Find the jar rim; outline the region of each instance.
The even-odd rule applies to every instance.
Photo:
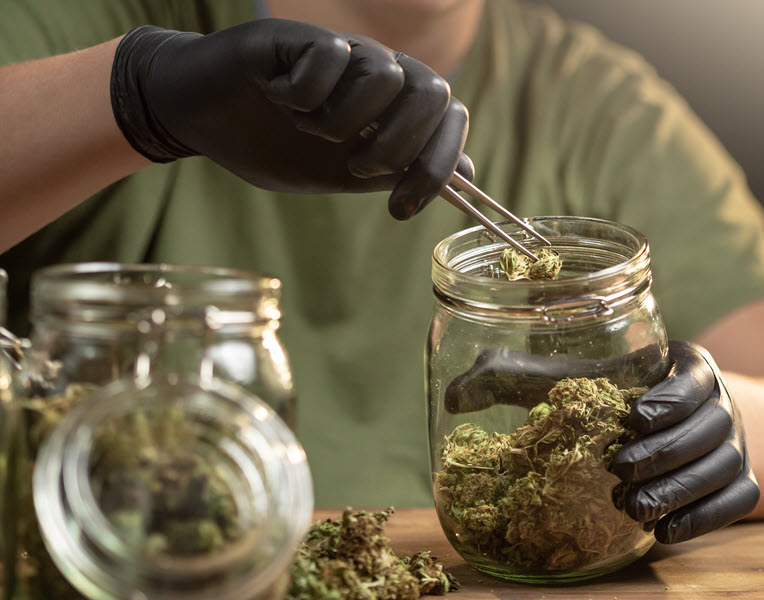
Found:
[[[58,292],[76,298],[81,296],[89,301],[111,301],[116,289],[124,290],[128,294],[139,294],[143,298],[152,295],[161,299],[164,295],[161,286],[147,287],[145,283],[114,281],[112,277],[129,275],[138,276],[154,275],[176,277],[177,281],[173,283],[185,292],[224,294],[228,296],[274,291],[280,289],[281,281],[275,277],[246,270],[223,267],[213,267],[154,263],[83,262],[60,264],[41,268],[32,276],[32,288],[34,293],[47,295]],[[75,293],[84,282],[89,286],[80,294]],[[111,280],[93,280],[97,276],[111,277]],[[95,299],[91,294],[96,291]],[[192,282],[191,277],[197,278]]]
[[[512,281],[465,272],[465,257],[474,258],[479,254],[497,253],[510,245],[494,237],[480,225],[454,233],[437,244],[432,255],[432,278],[436,294],[468,303],[474,302],[484,309],[500,309],[510,307],[536,309],[537,302],[584,296],[603,298],[620,296],[647,283],[647,290],[651,281],[649,244],[644,235],[627,225],[603,219],[573,216],[535,216],[524,220],[547,237],[555,247],[555,239],[579,240],[583,243],[594,242],[601,247],[613,245],[624,255],[624,259],[605,268],[584,273],[578,273],[555,280],[526,280]],[[539,243],[515,224],[503,222],[498,225],[516,240],[529,248],[540,247]],[[575,231],[579,229],[584,232],[601,231],[609,237],[587,237]]]
[[[233,268],[178,265],[163,263],[149,264],[106,262],[83,262],[62,264],[41,268],[33,274],[31,284],[31,309],[35,317],[50,313],[84,321],[110,320],[115,317],[114,311],[123,308],[127,311],[144,308],[162,308],[173,307],[185,311],[200,311],[213,304],[222,310],[250,310],[266,320],[276,320],[281,316],[276,307],[280,296],[281,280],[269,275]]]

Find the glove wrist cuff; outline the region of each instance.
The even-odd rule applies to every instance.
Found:
[[[165,128],[153,112],[146,96],[146,83],[152,62],[159,48],[172,38],[185,33],[148,25],[136,28],[126,34],[117,47],[111,73],[110,88],[112,109],[117,123],[125,138],[135,150],[150,160],[157,163],[167,163],[176,159],[199,154],[173,137]]]

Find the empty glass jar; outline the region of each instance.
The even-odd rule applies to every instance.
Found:
[[[593,577],[618,569],[645,553],[655,540],[649,528],[630,519],[620,506],[625,487],[606,468],[619,447],[633,436],[625,427],[631,400],[664,377],[668,367],[666,331],[652,293],[649,248],[643,236],[629,227],[602,220],[572,217],[539,217],[528,221],[551,241],[564,263],[558,280],[509,281],[498,266],[505,244],[480,227],[462,231],[442,241],[434,251],[432,273],[436,303],[426,351],[429,433],[436,509],[444,532],[455,549],[474,567],[497,577],[527,582],[563,582]],[[510,224],[503,228],[531,249],[539,243]]]

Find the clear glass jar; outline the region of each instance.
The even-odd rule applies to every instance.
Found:
[[[429,434],[436,509],[443,529],[452,546],[475,568],[501,578],[532,583],[576,581],[611,572],[640,557],[655,542],[650,528],[631,520],[619,506],[625,487],[606,468],[619,446],[632,436],[624,426],[632,398],[664,378],[668,368],[667,335],[652,293],[649,248],[646,239],[632,228],[602,220],[574,217],[536,217],[528,222],[548,238],[564,261],[559,279],[551,281],[509,281],[499,269],[499,258],[507,245],[479,226],[445,238],[434,250],[432,274],[436,303],[426,353]],[[502,228],[532,249],[538,243],[518,228],[508,224]]]
[[[16,421],[15,438],[8,449],[13,451],[5,501],[14,528],[9,528],[14,549],[6,552],[5,580],[23,582],[33,577],[38,569],[33,556],[40,556],[40,537],[34,520],[12,517],[32,502],[32,471],[45,434],[77,403],[103,386],[133,374],[147,335],[142,329],[148,311],[160,310],[163,316],[161,342],[151,361],[156,372],[197,375],[202,364],[210,377],[233,382],[271,406],[291,428],[295,422],[295,395],[287,355],[278,337],[280,280],[237,270],[163,265],[126,265],[107,263],[85,263],[50,267],[34,274],[31,292],[31,340],[21,340],[9,334],[4,337],[21,359],[21,372],[14,375],[15,399],[9,417]]]
[[[290,427],[294,427],[296,400],[288,358],[277,334],[281,316],[279,305],[281,282],[275,278],[232,269],[161,265],[129,265],[113,263],[82,263],[44,268],[33,275],[31,287],[32,352],[29,357],[28,376],[41,383],[29,392],[33,395],[56,395],[73,383],[100,386],[133,372],[141,335],[135,325],[147,308],[161,308],[166,314],[162,355],[156,358],[157,368],[179,372],[196,372],[205,346],[212,359],[215,377],[236,383],[268,403]],[[208,328],[209,307],[216,309],[214,326]]]
[[[86,386],[70,386],[65,394],[40,407],[40,415],[28,433],[39,445],[33,467],[33,504],[20,505],[18,515],[27,554],[27,573],[18,584],[22,597],[32,600],[67,599],[164,600],[279,600],[285,596],[292,557],[309,524],[312,512],[312,487],[305,454],[289,427],[265,403],[236,385],[213,378],[207,353],[197,366],[198,376],[163,369],[154,359],[163,355],[165,312],[152,310],[153,326],[140,321],[144,349],[135,363],[135,375],[89,391]]]

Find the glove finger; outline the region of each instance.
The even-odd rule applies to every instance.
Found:
[[[708,496],[666,515],[656,524],[655,535],[657,540],[665,544],[677,543],[691,539],[733,523],[750,513],[758,503],[760,493],[746,453],[744,459],[742,471],[733,483]]]
[[[378,130],[354,151],[348,162],[349,171],[356,177],[367,178],[398,172],[410,166],[428,142],[438,127],[449,106],[450,98],[450,89],[446,81],[425,65],[405,55],[399,55],[398,62],[405,72],[405,83],[397,98],[380,118]]]
[[[462,153],[456,168],[456,171],[461,175],[470,181],[474,181],[475,172],[475,168],[473,163],[470,157],[466,154]]]
[[[397,219],[407,219],[421,211],[450,181],[460,161],[461,151],[466,140],[468,128],[468,113],[462,103],[452,97],[449,107],[435,132],[394,189],[389,199],[389,213]]]
[[[720,447],[691,463],[665,475],[649,481],[629,491],[626,498],[626,511],[634,519],[640,522],[653,521],[668,513],[706,496],[733,482],[740,472],[743,462],[739,439],[734,434],[731,439]]]
[[[310,113],[295,113],[294,121],[298,129],[337,142],[347,140],[378,119],[395,99],[404,84],[404,73],[391,52],[380,46],[365,45],[351,42],[351,54],[350,61],[338,83],[326,101],[317,110]]]
[[[263,90],[267,98],[277,104],[281,104],[298,111],[310,111],[319,107],[329,96],[348,65],[351,55],[351,48],[347,41],[330,30],[314,26],[307,25],[297,31],[285,31],[280,36],[277,32],[272,33],[274,61],[284,62],[288,72],[272,77]]]
[[[721,445],[728,437],[733,424],[731,403],[727,395],[720,396],[718,387],[704,404],[682,422],[672,427],[645,436],[624,445],[617,453],[611,466],[611,470],[624,481],[644,481],[671,471],[703,456]]]
[[[669,345],[669,356],[673,363],[670,373],[666,379],[649,390],[633,403],[628,425],[637,432],[650,433],[680,422],[697,409],[709,396],[715,384],[715,376],[713,370],[705,359],[698,346],[687,342],[671,341]]]

